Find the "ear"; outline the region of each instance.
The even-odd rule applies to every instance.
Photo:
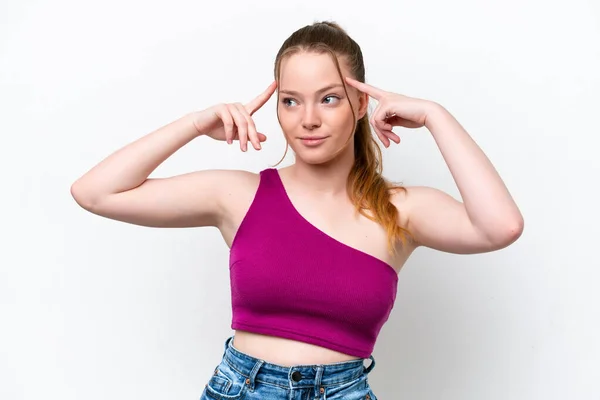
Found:
[[[359,91],[358,93],[359,99],[359,104],[358,115],[359,119],[363,118],[365,115],[367,111],[369,98],[368,94]]]

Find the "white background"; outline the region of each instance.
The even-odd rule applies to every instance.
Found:
[[[420,249],[400,273],[397,302],[373,352],[377,363],[369,379],[379,399],[467,400],[600,399],[599,192],[600,5],[597,0],[407,1],[202,2],[198,1],[1,1],[0,6],[0,154],[2,233],[0,257],[0,398],[4,400],[31,399],[179,399],[197,399],[222,355],[224,340],[232,334],[227,248],[216,229],[151,229],[103,219],[79,208],[69,194],[71,183],[112,151],[186,114],[219,102],[248,101],[266,88],[273,78],[273,62],[280,45],[294,30],[320,19],[336,20],[361,44],[367,67],[367,81],[384,89],[439,102],[455,115],[497,167],[523,212],[526,227],[520,241],[505,250],[483,255],[461,256]],[[200,137],[159,167],[152,176],[163,176],[210,168],[248,169],[257,172],[278,162],[285,147],[272,98],[255,116],[256,124],[270,137],[261,152],[248,151]],[[404,142],[384,151],[385,177],[408,184],[432,185],[458,197],[458,191],[428,130],[398,130]]]

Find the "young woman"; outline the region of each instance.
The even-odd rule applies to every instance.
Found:
[[[230,269],[234,335],[225,340],[223,357],[204,389],[201,399],[376,399],[366,379],[376,362],[371,354],[380,330],[390,315],[396,296],[398,272],[418,245],[461,254],[488,252],[506,247],[522,235],[523,219],[506,186],[486,156],[451,114],[438,103],[381,90],[365,83],[365,69],[360,47],[336,23],[320,22],[299,29],[284,42],[275,60],[275,81],[249,104],[218,104],[198,112],[192,112],[116,151],[72,184],[71,193],[79,205],[94,214],[129,223],[154,227],[217,227],[230,249]],[[243,152],[251,145],[258,151],[267,137],[258,131],[251,117],[277,92],[277,118],[296,159],[293,165],[281,169],[269,168],[257,173],[234,170],[204,170],[162,179],[148,179],[149,174],[181,147],[201,135],[230,144],[237,140]],[[381,153],[371,128],[385,147],[401,142],[393,127],[428,128],[440,150],[462,195],[462,202],[432,187],[396,187],[382,177]],[[366,110],[370,96],[379,103],[370,118]],[[366,369],[362,363],[367,357],[372,360]]]

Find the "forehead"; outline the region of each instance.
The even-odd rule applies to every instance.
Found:
[[[293,90],[307,92],[316,91],[327,85],[334,83],[341,83],[342,81],[334,61],[329,53],[302,52],[290,56],[283,59],[281,63],[279,87],[284,90]],[[343,75],[350,76],[349,71],[343,59],[338,57],[338,61]]]

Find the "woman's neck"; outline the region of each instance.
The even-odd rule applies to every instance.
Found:
[[[301,160],[297,160],[293,165],[289,167],[291,177],[298,185],[311,191],[318,192],[325,195],[335,196],[347,193],[347,180],[354,163],[354,156],[353,152],[345,152],[334,159],[322,164],[310,164],[306,163]]]

